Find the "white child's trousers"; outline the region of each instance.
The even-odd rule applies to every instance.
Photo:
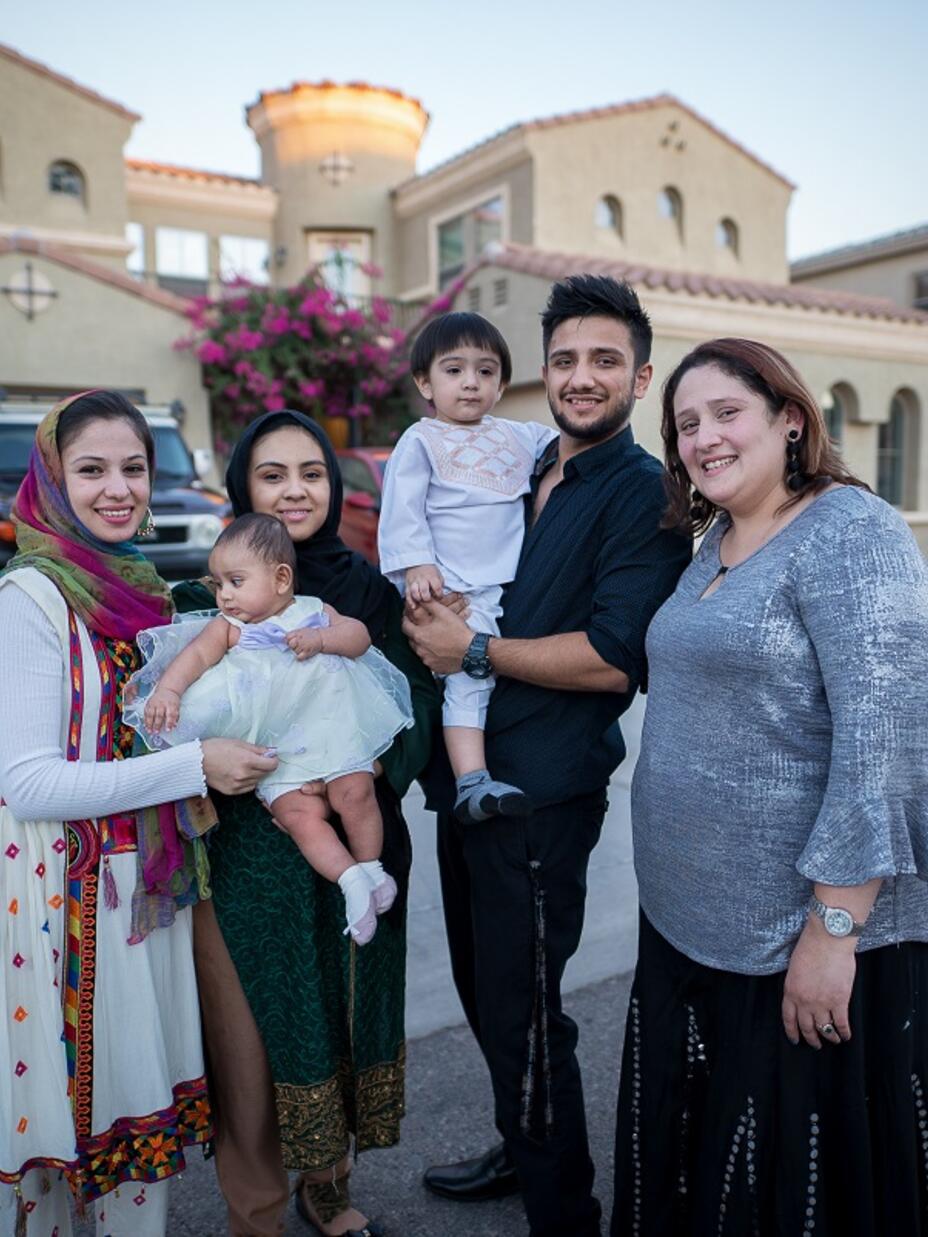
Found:
[[[462,671],[446,676],[444,683],[443,725],[484,729],[490,696],[495,682],[494,675],[479,681]],[[471,611],[466,622],[473,631],[499,635],[498,620],[502,613],[501,600],[502,586],[490,586],[471,590],[465,594]]]

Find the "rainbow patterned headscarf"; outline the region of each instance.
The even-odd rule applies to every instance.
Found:
[[[7,572],[30,565],[48,577],[57,585],[67,603],[90,628],[105,636],[133,641],[140,629],[169,623],[173,608],[170,591],[151,564],[131,541],[111,545],[98,539],[77,519],[66,492],[56,433],[61,414],[86,392],[68,398],[55,406],[38,426],[27,473],[13,503],[12,516],[17,542],[17,552],[7,565]]]

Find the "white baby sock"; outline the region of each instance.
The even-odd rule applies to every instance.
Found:
[[[371,885],[373,902],[377,915],[382,914],[389,910],[397,895],[397,886],[392,877],[386,873],[380,860],[361,861],[358,866],[365,872]]]
[[[359,945],[368,943],[376,930],[376,916],[373,905],[371,883],[360,864],[354,864],[343,872],[337,881],[346,901],[347,930]]]

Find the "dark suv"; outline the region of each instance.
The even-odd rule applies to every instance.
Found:
[[[164,577],[182,577],[203,574],[209,553],[220,531],[231,518],[231,507],[224,494],[205,485],[198,474],[206,473],[211,465],[211,452],[197,451],[195,460],[184,441],[176,418],[166,409],[141,406],[155,439],[156,466],[151,505],[156,527],[154,536],[139,541],[140,547]],[[0,567],[15,553],[15,537],[10,517],[11,503],[26,471],[36,427],[49,409],[38,404],[4,402],[0,404]]]

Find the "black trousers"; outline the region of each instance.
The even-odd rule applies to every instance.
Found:
[[[588,858],[599,837],[607,803],[604,790],[536,811],[527,821],[505,817],[463,826],[449,816],[439,815],[438,848],[444,910],[454,979],[465,1013],[487,1062],[493,1086],[497,1124],[518,1172],[532,1237],[599,1237],[601,1209],[592,1192],[594,1169],[589,1153],[581,1077],[576,1055],[577,1025],[562,1011],[560,986],[565,966],[578,947],[583,922]],[[524,1081],[529,1057],[529,1037],[537,1007],[538,890],[544,903],[544,962],[547,1050],[543,1051],[542,1035],[536,1041],[536,1099],[531,1130],[523,1130]]]

